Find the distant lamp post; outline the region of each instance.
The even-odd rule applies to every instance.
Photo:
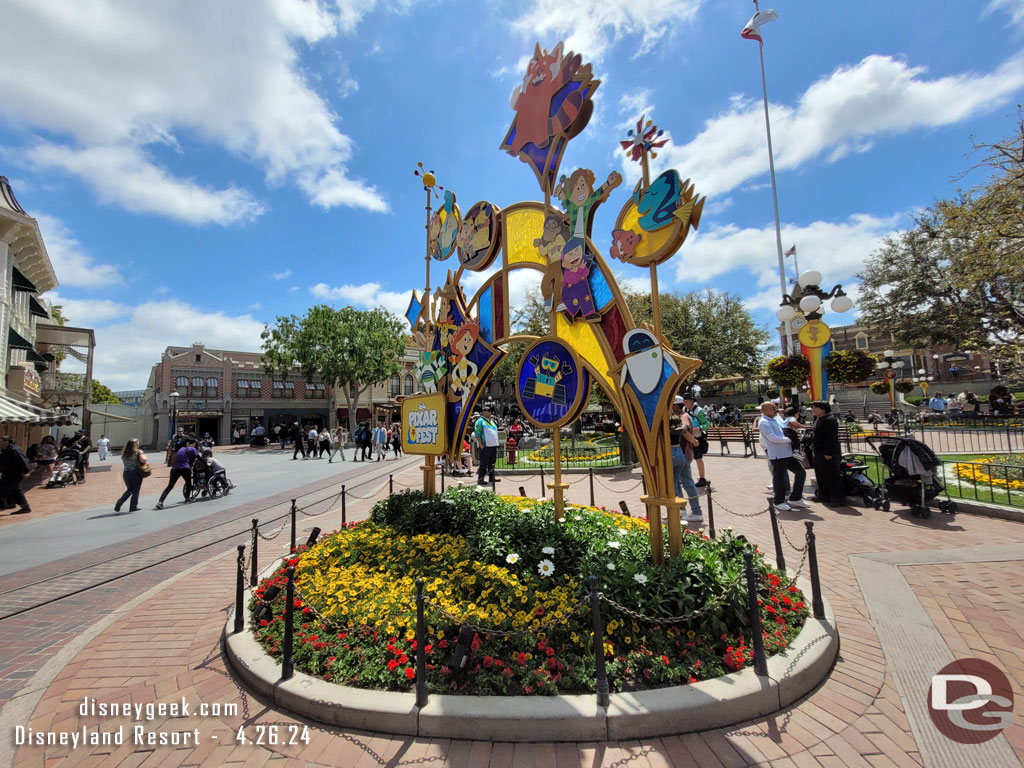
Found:
[[[883,359],[878,362],[877,368],[883,372],[882,374],[888,385],[888,394],[891,412],[896,410],[895,403],[895,392],[894,388],[895,380],[900,376],[900,371],[905,365],[904,361],[895,358],[893,349],[883,351]]]
[[[172,402],[171,425],[171,439],[176,432],[177,424],[176,425],[177,413],[177,400],[181,395],[176,389],[169,394]]]
[[[783,323],[794,321],[798,316],[802,316],[793,326],[798,329],[798,337],[801,344],[801,353],[809,360],[811,369],[808,384],[811,400],[827,400],[828,380],[822,362],[832,349],[830,328],[821,320],[824,311],[824,301],[831,299],[831,311],[838,313],[848,312],[854,304],[838,283],[828,291],[821,289],[822,274],[815,270],[807,270],[800,274],[792,295],[784,294],[776,316]]]

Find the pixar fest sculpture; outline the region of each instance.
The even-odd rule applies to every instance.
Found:
[[[653,562],[663,563],[662,507],[667,508],[670,552],[675,555],[682,545],[681,499],[675,496],[668,430],[670,407],[680,383],[701,364],[674,352],[661,332],[656,267],[673,256],[699,222],[704,199],[672,169],[650,179],[649,160],[665,142],[656,126],[642,119],[621,144],[630,158],[641,164],[641,178],[622,205],[612,233],[611,257],[651,270],[653,324],[636,325],[608,265],[591,240],[595,212],[623,182],[614,170],[599,184],[593,171],[580,168],[559,177],[559,168],[569,141],[588,125],[599,80],[593,78],[590,65],[560,43],[548,52],[537,45],[522,84],[512,95],[514,117],[500,148],[530,166],[541,186],[544,202],[518,202],[503,208],[489,201],[476,202],[463,216],[453,191],[440,188],[433,172],[417,167],[427,198],[426,286],[421,297],[414,290],[406,316],[423,351],[416,367],[420,393],[403,401],[403,441],[408,452],[424,454],[424,491],[434,494],[435,456],[457,458],[473,412],[506,342],[527,343],[518,373],[517,399],[524,415],[533,425],[554,430],[555,472],[551,487],[558,515],[562,514],[564,489],[560,466],[560,427],[576,420],[586,405],[594,382],[607,393],[637,451],[646,483]],[[509,297],[510,275],[521,268],[540,272],[542,294],[550,316],[550,333],[542,338],[520,334],[510,324]],[[485,272],[500,258],[500,263],[471,299],[466,299],[459,281],[465,270]],[[432,294],[429,263],[456,256],[458,265]],[[434,197],[441,207],[432,212]]]

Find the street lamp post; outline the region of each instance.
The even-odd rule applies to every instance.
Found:
[[[169,394],[172,402],[171,425],[170,435],[172,439],[176,432],[177,406],[176,407],[177,400],[181,395],[176,389]]]
[[[837,284],[827,291],[819,287],[823,277],[817,270],[807,270],[800,274],[793,295],[783,294],[781,305],[775,316],[782,322],[787,323],[799,319],[794,325],[799,325],[798,338],[801,344],[801,353],[809,360],[811,369],[808,383],[811,400],[825,400],[828,395],[828,379],[823,367],[823,361],[832,349],[830,328],[821,320],[824,310],[824,301],[831,298],[831,310],[838,313],[848,312],[853,306],[852,301],[842,289],[841,285]]]

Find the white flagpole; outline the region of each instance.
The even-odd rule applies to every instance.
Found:
[[[781,289],[783,295],[790,293],[787,289],[782,245],[779,213],[770,126],[765,71],[763,56],[763,41],[759,40],[759,53],[761,70],[763,98],[769,159],[769,164],[775,222],[778,263]],[[794,354],[791,321],[784,321],[784,335],[782,340],[783,354]],[[754,0],[755,11],[759,11],[758,2]]]

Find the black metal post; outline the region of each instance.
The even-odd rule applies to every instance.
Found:
[[[606,669],[603,638],[603,624],[600,609],[600,598],[597,589],[597,577],[592,574],[589,579],[593,626],[593,646],[595,658],[596,688],[598,705],[607,708],[609,704],[609,686]]]
[[[242,631],[244,627],[243,610],[244,612],[244,583],[245,579],[244,568],[244,555],[245,545],[238,545],[236,584],[235,615],[234,618],[234,632],[237,633]]]
[[[714,518],[714,512],[712,486],[708,485],[706,488],[707,492],[708,520],[709,535],[711,539],[716,539],[716,532]]]
[[[544,474],[544,468],[542,465],[540,468],[541,496],[542,498],[546,498],[546,494]]]
[[[492,473],[491,477],[491,481],[492,493],[496,493],[496,474]]]
[[[595,495],[594,480],[593,467],[589,467],[589,482],[590,500],[590,504],[592,507],[596,505],[595,502]]]
[[[285,623],[284,632],[281,681],[292,678],[294,672],[293,655],[293,632],[294,610],[294,567],[289,567],[286,571],[287,577],[285,598],[286,602],[284,619]]]
[[[622,512],[626,516],[632,516],[628,508],[627,504],[625,500],[620,500],[619,505]]]
[[[342,525],[343,529],[347,524],[346,513],[346,487],[343,483],[341,491],[341,499],[342,521]]]
[[[773,499],[769,499],[768,503],[769,507],[769,512],[775,548],[777,568],[781,571],[785,572],[786,567],[784,553],[781,541],[779,525],[776,511]]]
[[[393,474],[389,474],[389,495],[393,495]]]
[[[641,477],[641,481],[643,493],[646,496],[648,492],[647,491],[646,480],[644,475],[642,473]]]
[[[752,636],[752,646],[754,654],[754,672],[761,676],[767,676],[767,664],[764,650],[758,593],[757,577],[754,570],[752,553],[748,552],[744,553],[745,568],[748,591],[748,610],[749,620]]]
[[[258,579],[258,541],[259,537],[258,522],[258,518],[252,518],[252,523],[251,546],[250,545],[251,559],[250,586],[256,586]]]
[[[813,521],[805,521],[807,531],[806,535],[808,564],[812,590],[812,615],[817,619],[825,619],[816,554],[816,542],[813,527]]]
[[[519,486],[519,490],[521,498],[522,497],[526,497],[526,493],[525,488],[524,486]]]
[[[291,499],[290,518],[290,551],[295,553],[296,547],[296,513],[297,515],[296,499]]]
[[[424,578],[416,578],[416,606],[417,610],[416,629],[416,705],[422,708],[427,704],[428,694],[426,675],[426,660],[425,656],[426,634],[426,628],[424,612]]]

